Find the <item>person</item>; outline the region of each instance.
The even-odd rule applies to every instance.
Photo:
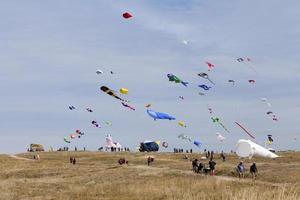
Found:
[[[211,154],[210,159],[213,160],[214,158],[214,151],[211,151]]]
[[[72,161],[73,163],[74,166],[76,163],[76,161],[75,156]]]
[[[154,160],[154,158],[150,156],[148,156],[147,163],[149,167],[150,165]]]
[[[210,173],[213,177],[215,174],[215,168],[216,162],[213,161],[213,159],[210,159],[209,163]]]
[[[77,147],[75,145],[75,151],[77,151]]]
[[[254,161],[253,163],[250,167],[250,172],[254,181],[255,177],[256,179],[256,175],[258,172],[256,165],[256,164]]]
[[[40,160],[40,158],[39,154],[37,154],[36,159],[39,160]]]
[[[220,157],[221,157],[223,162],[225,162],[225,158],[226,160],[224,152],[222,150]]]
[[[244,178],[244,174],[245,168],[243,164],[243,160],[242,162],[241,160],[237,167],[237,171],[239,176],[240,179],[241,177]]]
[[[193,152],[191,148],[190,151],[191,154]]]
[[[73,157],[70,157],[70,162],[72,165],[73,161]]]
[[[198,166],[197,173],[201,173],[203,169],[205,166],[200,162]]]
[[[198,159],[196,159],[192,161],[192,170],[195,172],[199,171],[198,170]]]
[[[208,151],[207,154],[207,159],[210,158],[210,151]]]

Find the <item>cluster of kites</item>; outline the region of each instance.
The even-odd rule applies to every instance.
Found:
[[[199,78],[198,80],[206,82],[194,86],[198,89],[198,95],[205,95],[216,86],[217,82],[210,77],[210,74],[219,66],[210,61],[204,61],[203,65],[207,66],[207,71],[194,74]],[[98,88],[103,94],[108,95],[119,102],[125,109],[132,111],[136,110],[135,106],[130,103],[132,102],[126,98],[129,93],[129,88],[122,87],[116,90],[109,86],[103,85]],[[155,121],[164,120],[173,121],[177,119],[171,114],[152,109],[152,104],[147,104],[145,107],[145,113]],[[160,142],[158,141],[146,141],[140,144],[140,149],[144,151],[148,151],[152,149],[158,150],[158,146],[160,145],[165,148],[170,147],[167,141]],[[182,88],[192,87],[191,83],[172,73],[167,73],[166,77],[170,84],[178,84],[183,86]],[[211,122],[216,126],[220,127],[227,135],[230,131],[225,125],[221,117],[215,116],[212,108],[208,107]],[[204,143],[197,139],[194,139],[188,134],[181,133],[177,138],[190,143],[195,146],[200,147]],[[266,104],[266,115],[274,121],[278,121],[278,118],[274,111],[271,110],[271,104],[267,98],[261,98],[262,103]],[[257,74],[256,67],[252,62],[252,60],[248,57],[238,57],[235,62],[241,63]],[[71,143],[71,141],[84,135],[84,133],[79,130],[74,131],[76,132],[64,137],[64,141],[67,143]],[[239,121],[235,121],[235,125],[243,131],[246,135],[252,139],[255,139],[255,135]],[[106,146],[119,146],[119,143],[113,142],[111,136],[107,134],[106,138],[107,144]],[[218,141],[222,142],[227,140],[223,133],[218,132],[214,135]],[[121,15],[125,20],[129,20],[133,18],[133,15],[129,12],[125,12]],[[91,125],[96,128],[99,128],[103,127],[101,123],[94,119],[91,121]],[[98,68],[95,73],[100,76],[106,73],[113,75],[113,71],[106,72]],[[257,82],[252,76],[244,81],[254,86]],[[272,135],[268,134],[267,137],[266,145],[272,145],[273,141]],[[177,121],[178,127],[186,128],[187,126],[184,121]],[[230,79],[226,82],[234,86],[238,83],[233,79]],[[76,110],[76,106],[70,105],[68,109],[72,111]],[[85,110],[90,113],[95,112],[89,106]],[[182,43],[188,46],[189,41],[183,39]],[[185,100],[185,96],[180,95],[178,99]],[[106,126],[111,126],[111,122],[105,121]]]

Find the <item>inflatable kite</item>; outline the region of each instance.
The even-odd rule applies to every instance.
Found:
[[[184,100],[184,97],[183,96],[179,96],[180,99]]]
[[[192,143],[198,147],[202,146],[201,145],[200,141],[195,140],[195,141]]]
[[[93,121],[91,122],[92,124],[93,125],[98,128],[98,127],[101,128],[101,126],[96,122],[98,121]]]
[[[184,134],[180,134],[179,136],[178,134],[178,138],[185,140],[189,140],[187,141],[192,142],[192,138],[189,136]]]
[[[73,106],[69,106],[69,109],[72,110],[77,109]]]
[[[158,151],[159,149],[159,144],[156,143],[158,142],[152,141],[145,141],[140,143],[139,151],[141,152],[145,152]]]
[[[236,147],[236,153],[239,157],[243,158],[248,157],[251,159],[254,156],[258,156],[268,158],[275,158],[280,157],[267,149],[249,140],[240,139],[237,144]]]
[[[154,120],[159,119],[163,119],[173,120],[177,119],[165,113],[156,112],[152,110],[147,109],[147,111],[148,115],[154,119]]]
[[[104,92],[113,97],[119,100],[127,102],[127,100],[125,100],[117,96],[114,92],[114,91],[105,86],[101,86],[101,88],[100,89]]]
[[[240,124],[241,123],[235,122],[239,127],[253,139],[255,139],[255,137]]]
[[[176,76],[172,74],[167,74],[167,76],[170,82],[180,83],[185,86],[187,87],[188,82],[185,82],[181,80],[181,79]]]
[[[162,145],[165,149],[166,148],[168,147],[168,143],[167,142],[163,142]]]
[[[248,80],[248,82],[253,84],[257,81],[254,80]]]
[[[70,143],[72,142],[65,137],[64,140],[66,143]]]

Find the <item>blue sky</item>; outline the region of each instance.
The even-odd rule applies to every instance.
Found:
[[[0,1],[0,40],[1,79],[0,92],[0,126],[1,138],[0,153],[23,152],[30,143],[41,143],[47,148],[51,146],[57,148],[65,145],[62,138],[79,129],[87,134],[81,139],[73,141],[70,147],[86,147],[91,150],[95,150],[104,144],[106,134],[110,134],[120,143],[133,149],[143,140],[156,140],[167,141],[170,147],[196,148],[188,143],[177,138],[179,134],[184,133],[204,143],[202,149],[232,150],[238,139],[249,138],[233,122],[238,121],[245,125],[256,137],[255,143],[264,144],[267,134],[272,134],[275,141],[273,147],[277,149],[299,149],[299,129],[297,125],[300,108],[300,90],[298,86],[300,79],[299,58],[300,44],[300,2],[294,1],[265,0],[240,1],[234,0],[224,1],[83,1],[77,0],[13,1]],[[115,90],[125,86],[129,91],[128,98],[137,111],[126,110],[119,102],[99,90],[103,84]],[[210,84],[197,76],[197,72],[207,72],[206,59],[215,64],[215,69],[209,74],[216,84],[205,96],[198,95],[198,84]],[[154,121],[146,114],[144,105],[152,103],[152,109],[173,115],[178,119],[174,121]],[[229,133],[212,123],[207,109],[207,105],[213,108],[214,116],[218,116],[231,132]],[[167,81],[167,73],[172,73],[189,82],[189,88]],[[236,58],[249,56],[258,73],[253,72],[248,65],[236,62]],[[114,126],[97,129],[91,126],[92,119],[100,122],[111,121]],[[270,110],[274,111],[280,120],[274,123],[265,113]],[[227,139],[222,143],[218,142],[215,135],[216,131],[222,133]],[[122,19],[122,13],[127,11],[133,13],[133,18],[129,20]],[[269,108],[259,100],[265,96],[273,106]],[[179,119],[186,122],[188,128],[181,128],[176,124]],[[227,79],[236,79],[236,86],[229,85]],[[256,85],[248,84],[247,79],[256,79]],[[86,106],[95,109],[93,113],[85,112]],[[68,110],[68,105],[73,105],[77,108],[74,112]],[[104,74],[98,75],[94,72],[98,69],[104,70]],[[180,94],[186,97],[184,101],[179,99]],[[115,71],[115,75],[110,75],[109,70]],[[182,40],[189,41],[188,45],[183,44]]]

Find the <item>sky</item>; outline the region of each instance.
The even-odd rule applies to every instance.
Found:
[[[72,149],[76,146],[80,149],[96,150],[105,144],[105,135],[109,134],[124,146],[136,150],[140,142],[147,140],[158,140],[168,142],[169,148],[162,151],[172,151],[176,147],[201,151],[205,149],[230,151],[234,149],[238,139],[251,139],[234,122],[240,122],[256,137],[253,141],[263,146],[268,134],[272,134],[274,141],[272,147],[277,150],[300,150],[299,138],[300,89],[298,85],[300,81],[299,55],[300,49],[300,2],[295,0],[282,1],[278,0],[232,0],[224,1],[192,0],[98,1],[94,0],[86,1],[81,0],[9,1],[0,0],[0,70],[0,96],[0,153],[25,152],[31,143],[39,143],[44,145],[46,149],[68,146]],[[104,85],[116,91],[122,87],[129,88],[129,94],[121,96],[129,101],[137,110],[132,111],[123,107],[119,101],[104,93],[99,88]],[[151,103],[153,110],[167,113],[177,118],[173,121],[165,120],[155,121],[147,115],[145,105]],[[62,139],[79,129],[86,134],[80,139],[74,139],[71,144],[66,144]],[[195,140],[201,141],[202,145],[199,149],[187,141],[176,138],[181,133],[191,136]],[[188,87],[167,80],[167,73],[171,73],[188,82]],[[227,133],[209,118],[217,116],[231,133]],[[196,75],[201,72],[206,72],[217,85],[213,85]],[[199,83],[213,86],[208,92],[198,87]],[[235,60],[240,57],[252,59],[250,63],[240,63]],[[216,139],[216,131],[227,138],[222,143]],[[278,118],[277,122],[267,115],[266,111],[273,111]],[[129,12],[134,16],[127,20],[122,17],[123,12]],[[211,62],[215,65],[214,69],[208,72],[206,62]],[[94,119],[104,127],[96,128],[90,124]],[[177,121],[184,121],[188,127],[184,128],[177,125]],[[267,98],[272,106],[268,107],[260,98]],[[111,121],[112,127],[105,126],[105,121]],[[71,104],[77,108],[71,111],[67,108]],[[207,107],[213,108],[213,115],[209,114]],[[229,78],[235,80],[235,85],[228,83]],[[100,76],[95,73],[98,68],[103,72]],[[248,79],[254,79],[257,83],[249,84]],[[91,113],[84,110],[89,107],[95,111]],[[185,96],[183,101],[178,96]],[[199,92],[206,93],[202,97]]]

